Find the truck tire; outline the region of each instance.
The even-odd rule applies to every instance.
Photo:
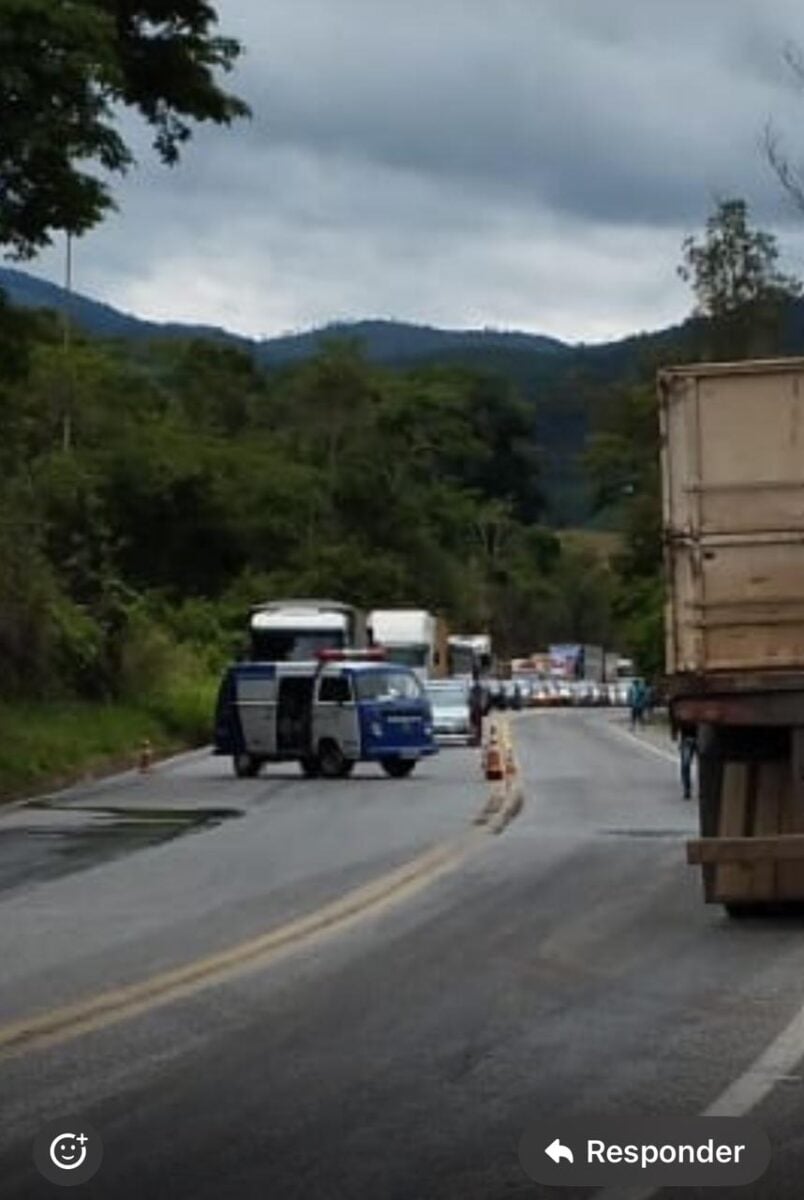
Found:
[[[380,759],[382,768],[389,777],[399,779],[408,777],[413,771],[416,765],[416,760],[412,759],[403,759],[396,756],[390,756]]]
[[[299,759],[299,764],[302,774],[307,778],[318,778],[321,773],[321,768],[319,760],[317,756],[310,754]]]
[[[233,755],[233,768],[235,775],[239,778],[253,778],[257,776],[262,766],[262,760],[256,756],[243,752]]]
[[[348,777],[351,773],[355,765],[354,760],[348,759],[343,753],[339,745],[335,741],[328,740],[319,744],[318,757],[320,775],[327,779],[340,779]]]

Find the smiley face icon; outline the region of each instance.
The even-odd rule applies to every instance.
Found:
[[[52,1183],[62,1187],[72,1187],[85,1183],[95,1175],[100,1168],[103,1157],[102,1140],[94,1127],[81,1115],[68,1115],[47,1123],[35,1139],[33,1149],[34,1162],[41,1175]]]
[[[87,1144],[89,1140],[84,1133],[75,1134],[67,1132],[58,1134],[53,1140],[50,1146],[49,1155],[55,1166],[63,1170],[74,1170],[83,1165],[87,1156]]]

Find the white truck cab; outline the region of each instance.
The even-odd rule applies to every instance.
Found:
[[[365,620],[361,611],[343,602],[318,599],[279,599],[260,604],[252,609],[250,619],[251,660],[256,661],[276,662],[287,661],[303,662],[313,660],[319,652],[364,648],[366,644]]]
[[[443,624],[436,616],[425,610],[415,609],[382,609],[370,611],[368,618],[368,631],[371,644],[384,647],[389,660],[411,667],[422,680],[444,675],[446,668],[446,650]]]

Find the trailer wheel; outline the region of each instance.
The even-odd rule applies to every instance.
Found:
[[[404,778],[410,776],[416,765],[416,760],[412,759],[403,759],[396,756],[389,756],[380,760],[382,768],[389,777],[394,778]]]
[[[320,776],[321,772],[321,768],[319,760],[315,755],[307,755],[300,758],[299,763],[302,773],[307,778],[316,778]]]
[[[339,779],[349,777],[355,765],[354,760],[348,759],[343,753],[339,745],[335,741],[328,740],[319,744],[318,759],[320,775],[327,779]]]
[[[235,775],[239,778],[252,778],[258,775],[262,765],[262,760],[256,756],[244,752],[233,755],[233,767]]]

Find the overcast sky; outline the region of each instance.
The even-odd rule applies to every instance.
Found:
[[[691,297],[675,273],[682,236],[700,230],[716,196],[740,194],[751,203],[755,219],[778,235],[789,268],[804,275],[804,220],[780,194],[761,152],[762,127],[773,118],[795,157],[804,159],[804,96],[782,58],[786,43],[804,43],[804,6],[797,0],[257,0],[218,0],[222,31],[239,36],[248,51],[229,84],[252,104],[254,119],[227,130],[201,130],[174,171],[159,166],[138,138],[139,169],[118,187],[120,212],[76,245],[75,288],[150,318],[212,323],[259,337],[338,320],[381,316],[451,327],[488,326],[544,332],[571,341],[594,341],[661,326],[685,316]],[[31,264],[32,271],[60,280],[61,247]]]

